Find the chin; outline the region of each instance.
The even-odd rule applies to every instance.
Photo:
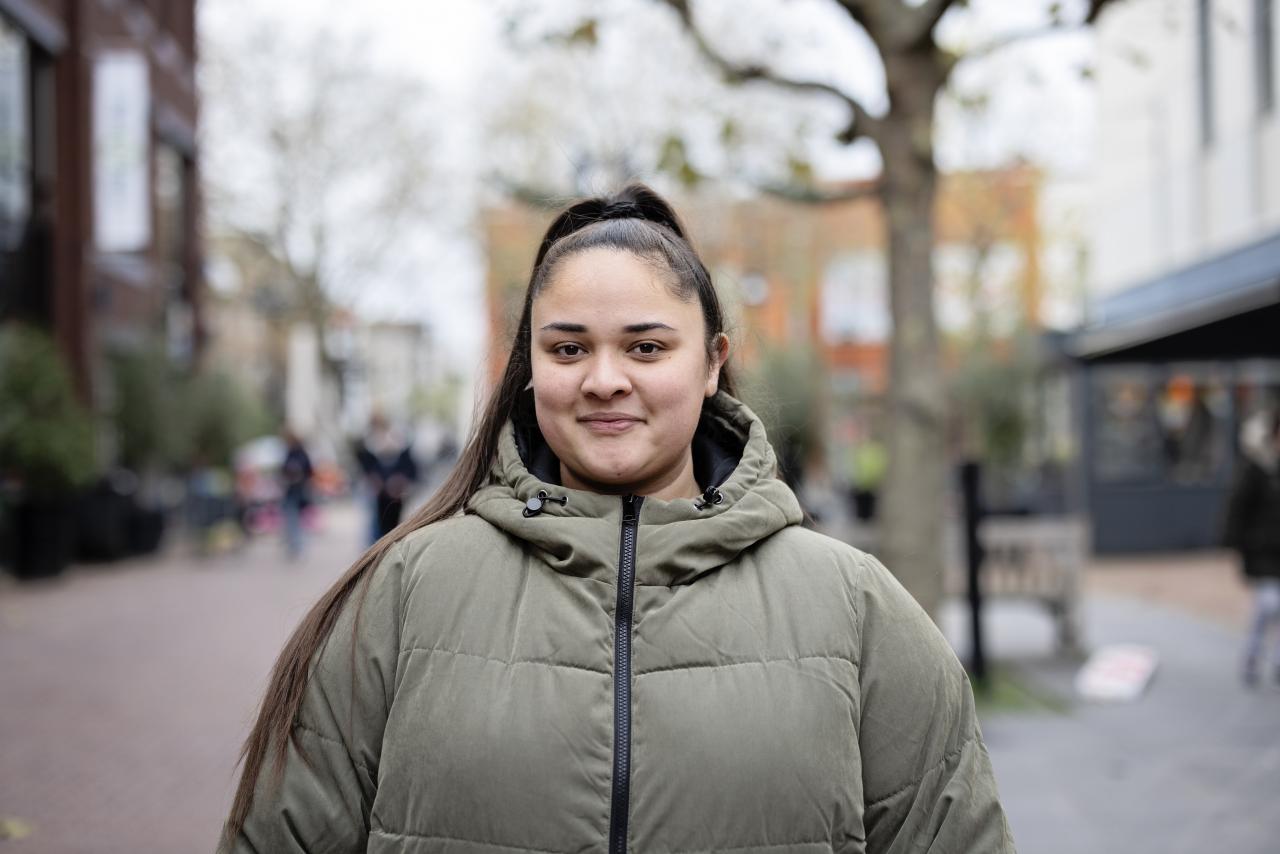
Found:
[[[638,470],[626,465],[600,467],[598,464],[594,466],[578,468],[579,477],[586,479],[604,489],[621,494],[630,491],[629,487],[640,482],[640,475]]]
[[[625,492],[627,487],[638,482],[638,477],[630,471],[624,471],[620,473],[616,470],[593,472],[586,473],[592,480],[600,485]]]

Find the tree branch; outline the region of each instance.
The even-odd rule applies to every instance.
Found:
[[[524,182],[497,172],[492,174],[489,180],[497,186],[504,193],[519,203],[543,212],[555,211],[563,208],[574,200],[574,196],[543,186]]]
[[[855,183],[841,189],[829,190],[788,185],[758,185],[757,189],[766,194],[783,200],[802,204],[825,205],[843,203],[866,198],[878,198],[883,190],[881,182],[877,180]]]
[[[1101,13],[1104,9],[1113,4],[1116,0],[1090,0],[1089,7],[1084,20],[1084,24],[1094,24]]]
[[[933,29],[944,14],[961,0],[926,0],[915,6],[909,6],[897,0],[838,0],[839,4],[858,25],[862,27],[881,51],[886,53],[923,48],[934,47]]]
[[[855,22],[872,36],[878,28],[877,24],[873,17],[871,10],[867,7],[866,0],[838,0],[838,4],[842,7]]]
[[[890,36],[895,46],[901,48],[919,47],[933,44],[933,30],[944,14],[955,4],[958,0],[926,0],[917,6],[902,9],[890,20],[899,19],[901,23],[893,27]]]
[[[1013,45],[1077,31],[1084,28],[1083,22],[1078,24],[1057,23],[1016,31],[988,41],[973,48],[953,56],[953,62],[957,64],[968,60],[985,58]]]
[[[1046,25],[1014,32],[988,42],[954,56],[952,64],[971,59],[987,57],[1011,45],[1078,31],[1094,24],[1102,11],[1113,4],[1116,0],[1090,0],[1085,16],[1078,22],[1055,20]]]
[[[816,93],[829,95],[839,99],[849,108],[851,115],[850,122],[836,137],[847,145],[863,135],[876,138],[880,131],[880,121],[866,111],[860,102],[846,92],[832,85],[818,81],[798,80],[778,75],[762,65],[736,63],[728,59],[711,45],[694,21],[688,0],[659,0],[675,10],[686,30],[703,56],[720,70],[728,82],[735,83],[754,81],[764,81],[781,88],[803,93]]]

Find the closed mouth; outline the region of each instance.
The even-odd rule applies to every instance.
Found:
[[[630,423],[638,423],[642,421],[640,417],[619,413],[595,413],[577,418],[580,422],[589,423],[613,424]]]

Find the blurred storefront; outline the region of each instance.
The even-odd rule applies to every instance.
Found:
[[[1280,236],[1275,236],[1105,299],[1097,306],[1100,319],[1071,336],[1067,351],[1081,362],[1080,385],[1086,467],[1082,471],[1092,517],[1096,550],[1103,552],[1167,550],[1213,546],[1220,542],[1223,508],[1234,470],[1236,445],[1242,422],[1259,409],[1280,407]]]
[[[177,364],[190,364],[200,349],[200,266],[198,177],[195,0],[0,0],[0,321],[19,320],[50,330],[67,358],[81,394],[100,408],[109,392],[103,361],[111,351],[159,343]]]
[[[1219,543],[1225,497],[1234,473],[1240,423],[1255,411],[1280,405],[1280,113],[1277,108],[1280,71],[1275,55],[1280,27],[1269,2],[1252,2],[1246,10],[1214,0],[1171,4],[1158,0],[1136,0],[1113,7],[1098,23],[1099,148],[1103,152],[1094,193],[1089,321],[1065,341],[1065,353],[1077,360],[1077,395],[1084,443],[1080,479],[1092,519],[1097,552],[1145,551],[1208,547]]]

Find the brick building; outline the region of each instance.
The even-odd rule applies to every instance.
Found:
[[[200,348],[200,271],[195,0],[0,0],[0,320],[22,319],[50,329],[68,358],[82,396],[101,405],[106,381],[103,358],[109,351],[162,340],[172,360],[189,364]]]
[[[702,194],[675,202],[716,282],[733,326],[737,364],[749,371],[767,349],[814,349],[826,372],[821,399],[831,408],[824,419],[828,438],[843,445],[876,432],[876,404],[887,383],[889,318],[886,237],[881,205],[872,198],[834,205],[800,205],[770,198],[736,200]],[[1025,323],[1038,328],[1047,288],[1041,257],[1046,253],[1040,224],[1041,174],[1028,166],[1016,166],[1002,171],[950,173],[941,180],[936,220],[937,310],[943,333],[963,334],[974,326],[976,305],[987,305],[996,336]],[[523,205],[489,209],[483,219],[489,260],[486,285],[492,346],[487,369],[492,380],[500,373],[539,239],[552,215]]]

